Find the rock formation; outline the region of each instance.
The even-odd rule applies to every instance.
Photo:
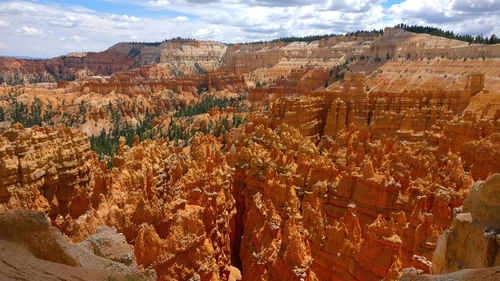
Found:
[[[423,275],[421,270],[407,269],[400,280],[408,281],[413,280],[497,280],[500,275],[500,259],[499,244],[500,214],[499,210],[500,202],[500,174],[493,174],[484,181],[478,181],[472,187],[464,202],[463,207],[455,208],[455,217],[450,227],[439,237],[432,261],[432,275]]]
[[[385,58],[386,56],[391,58],[398,57],[415,58],[428,57],[445,56],[449,58],[462,58],[467,57],[478,58],[483,56],[500,57],[499,49],[493,45],[486,46],[477,44],[471,46],[468,42],[459,41],[425,34],[417,34],[400,29],[388,27],[384,29],[384,34],[380,40],[375,41],[370,47],[370,55],[374,57]]]
[[[498,280],[498,276],[500,275],[500,266],[493,267],[484,269],[466,269],[458,271],[451,273],[439,275],[430,275],[422,274],[422,272],[414,269],[410,269],[406,270],[403,276],[400,281],[440,281],[482,281],[480,280],[489,281],[493,281]]]
[[[4,81],[13,80],[20,80],[40,82],[45,81],[53,81],[61,79],[73,79],[79,75],[82,70],[89,75],[110,75],[116,72],[128,70],[135,67],[161,63],[171,73],[179,75],[212,71],[220,66],[227,47],[222,44],[211,42],[203,42],[188,40],[171,40],[156,44],[126,43],[119,43],[102,52],[93,52],[82,54],[73,54],[45,60],[28,60],[9,58],[0,58],[0,76]]]
[[[13,209],[30,209],[44,211],[53,217],[57,214],[77,217],[85,212],[90,204],[93,203],[89,192],[93,187],[91,167],[97,163],[95,156],[91,151],[87,136],[77,130],[61,126],[25,129],[19,124],[9,129],[0,132],[0,212]]]
[[[96,179],[96,189],[101,193],[98,206],[89,210],[77,219],[63,222],[71,227],[65,230],[74,241],[81,241],[101,225],[113,226],[126,237],[128,241],[133,241],[138,264],[156,269],[159,280],[186,280],[192,278],[204,280],[228,279],[231,256],[231,251],[229,247],[230,233],[230,220],[234,212],[230,176],[223,158],[214,140],[197,134],[188,154],[167,146],[166,140],[150,141],[143,142],[130,149],[121,141],[117,154],[113,159],[114,168],[110,171],[103,170],[102,179]]]
[[[29,209],[42,210],[49,215],[51,222],[74,242],[82,242],[85,247],[92,249],[100,244],[111,245],[102,237],[107,230],[99,230],[100,226],[112,226],[135,246],[134,253],[140,266],[156,269],[159,280],[174,280],[194,278],[205,280],[226,280],[230,272],[231,255],[230,242],[231,218],[235,212],[231,188],[230,174],[227,166],[215,140],[201,135],[196,136],[188,152],[167,146],[167,140],[146,141],[130,149],[122,140],[113,161],[114,168],[110,171],[98,163],[95,154],[90,152],[87,138],[82,133],[61,127],[53,127],[24,129],[16,126],[2,133],[3,152],[2,157],[3,186],[4,194],[0,208],[1,212],[13,209]],[[94,253],[130,265],[135,265],[135,259],[116,251],[99,248]],[[97,231],[97,235],[92,238],[88,237]]]
[[[432,270],[433,274],[437,274],[453,272],[461,269],[474,268],[483,268],[500,265],[499,239],[500,227],[500,174],[494,174],[485,181],[476,182],[472,187],[464,202],[463,209],[458,211],[449,229],[445,231],[438,241],[437,247],[433,257],[433,265]]]
[[[134,97],[140,95],[148,96],[152,93],[155,93],[164,90],[171,90],[179,93],[186,92],[196,94],[202,89],[210,91],[219,91],[226,90],[239,91],[246,88],[245,81],[241,75],[225,72],[215,72],[207,74],[180,78],[176,77],[165,76],[166,79],[150,79],[150,73],[142,74],[135,71],[130,71],[126,72],[119,72],[115,73],[108,79],[93,81],[82,81],[74,85],[75,90],[81,92],[88,92],[99,93],[104,95],[113,92]]]
[[[428,271],[438,236],[451,222],[453,208],[459,207],[473,180],[457,162],[458,156],[431,148],[423,141],[410,141],[398,144],[395,138],[370,139],[368,130],[352,131],[337,138],[334,143],[324,147],[321,155],[315,144],[304,140],[298,132],[281,125],[274,132],[261,126],[250,129],[240,137],[236,145],[234,182],[238,213],[236,221],[243,233],[240,255],[243,270],[242,275],[244,280],[275,280],[284,276],[288,279],[321,280],[335,279],[358,280],[378,280],[382,278],[397,278],[401,269],[410,265]]]
[[[25,211],[12,211],[0,214],[0,261],[0,273],[3,280],[18,280],[27,278],[31,280],[120,280],[138,280],[151,281],[156,280],[156,274],[153,270],[139,271],[136,266],[133,247],[127,243],[122,235],[117,234],[115,230],[110,228],[100,228],[97,234],[91,236],[83,243],[78,245],[69,243],[63,235],[54,227],[50,223],[42,212],[23,210]]]

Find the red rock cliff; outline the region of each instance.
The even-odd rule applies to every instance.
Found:
[[[185,153],[182,149],[167,147],[167,140],[146,141],[129,148],[122,139],[113,161],[114,168],[109,172],[104,164],[99,165],[94,154],[90,152],[88,139],[83,133],[60,126],[28,129],[16,126],[1,132],[1,197],[0,212],[16,209],[32,209],[41,210],[48,214],[52,223],[75,242],[83,241],[101,226],[112,226],[125,235],[126,239],[134,245],[134,252],[139,265],[157,270],[158,280],[186,280],[193,278],[200,280],[227,280],[230,271],[231,257],[230,241],[231,219],[235,212],[234,201],[231,191],[231,174],[216,140],[199,134],[194,137],[192,146]]]
[[[371,138],[367,129],[347,132],[323,148],[321,155],[317,146],[303,138],[298,132],[281,126],[274,131],[258,126],[239,139],[236,148],[234,185],[237,191],[236,195],[239,223],[243,233],[240,254],[244,280],[277,280],[283,278],[290,280],[327,280],[331,279],[354,280],[378,280],[382,278],[396,278],[403,267],[412,266],[428,271],[432,255],[438,236],[451,221],[453,208],[460,205],[473,180],[463,169],[458,156],[431,146],[424,141],[411,141],[398,144],[395,138]]]

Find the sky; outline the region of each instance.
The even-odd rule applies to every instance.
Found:
[[[463,34],[482,35],[500,34],[500,0],[297,0],[123,0],[21,1],[10,1],[0,0],[0,56],[23,56],[44,58],[58,56],[73,52],[102,51],[116,43],[133,41],[152,42],[178,37],[233,43],[276,39],[282,37],[315,35],[379,29],[401,23],[433,26]]]

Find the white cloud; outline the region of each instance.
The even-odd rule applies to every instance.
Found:
[[[498,12],[500,9],[500,1],[496,0],[454,0],[453,2],[452,0],[452,5],[453,9],[461,11],[472,12],[470,11],[477,12],[489,12],[494,11]]]
[[[88,38],[76,35],[74,35],[70,37],[61,37],[60,36],[59,41],[67,41],[71,42],[78,43],[88,42],[89,40]]]
[[[141,20],[140,18],[133,16],[124,15],[120,15],[108,14],[107,16],[111,19],[116,21],[129,22],[134,22],[132,23],[140,22]]]
[[[342,11],[359,12],[365,12],[369,10],[371,8],[375,6],[379,5],[384,1],[378,0],[375,1],[371,0],[329,0],[326,5],[327,9],[334,10]]]
[[[11,14],[35,13],[37,11],[37,7],[32,5],[31,6],[29,2],[17,1],[13,1],[11,2],[5,3],[2,8],[4,13]]]
[[[221,32],[220,28],[216,25],[211,25],[210,27],[198,29],[195,34],[195,36],[203,39],[212,37],[216,37],[216,36],[221,34]]]
[[[308,5],[321,2],[323,1],[305,0],[250,0],[248,1],[242,0],[239,2],[247,4],[250,6],[260,6],[281,7],[291,7],[307,5]]]
[[[10,26],[10,23],[6,21],[2,20],[0,20],[0,28],[2,28]]]
[[[147,6],[159,8],[165,8],[169,6],[170,4],[171,3],[167,0],[157,0],[155,1],[149,1],[145,4],[147,4]]]
[[[496,0],[421,0],[407,0],[399,4],[393,5],[388,11],[388,15],[395,20],[409,24],[428,25],[435,26],[458,33],[466,33],[474,35],[481,34],[487,35],[500,32],[498,21],[500,14],[500,1]]]
[[[185,16],[178,16],[176,17],[172,20],[179,22],[187,21],[189,19]]]
[[[80,24],[83,20],[83,18],[78,15],[68,14],[70,15],[64,15],[61,17],[54,17],[50,19],[49,23],[52,25],[64,27],[74,27]]]
[[[128,22],[116,22],[118,23],[114,23],[113,26],[114,27],[118,29],[129,29],[131,28],[131,24]]]
[[[17,29],[16,33],[20,36],[43,36],[44,34],[45,33],[41,30],[33,27],[23,26],[21,28]]]

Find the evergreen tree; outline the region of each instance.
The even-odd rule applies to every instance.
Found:
[[[434,27],[426,26],[410,25],[412,26],[402,23],[395,26],[396,28],[400,28],[411,32],[418,33],[424,33],[432,35],[463,41],[471,43],[486,44],[496,44],[500,43],[500,41],[494,34],[489,38],[478,35],[475,37],[467,34],[461,35],[457,35],[450,31],[445,31],[441,29]]]

